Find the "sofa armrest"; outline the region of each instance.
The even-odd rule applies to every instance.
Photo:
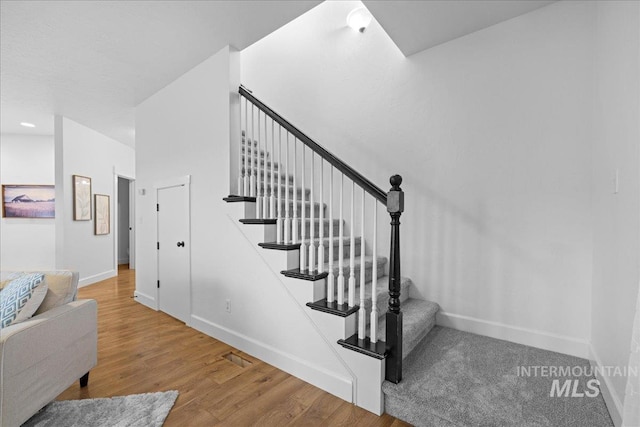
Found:
[[[2,397],[0,403],[0,425],[19,425],[40,409],[96,365],[97,361],[97,304],[95,300],[78,300],[50,310],[25,321],[0,330],[0,384]]]

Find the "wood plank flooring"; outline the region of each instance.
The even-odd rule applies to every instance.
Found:
[[[88,387],[81,389],[77,381],[59,396],[57,400],[103,397],[171,390],[179,390],[179,396],[164,426],[286,426],[390,426],[397,427],[409,425],[386,414],[378,417],[234,348],[186,326],[181,322],[161,312],[154,311],[134,301],[134,271],[122,268],[117,277],[80,289],[78,298],[90,298],[98,300],[98,365],[91,371]],[[243,368],[224,358],[231,351],[252,362],[250,366]]]

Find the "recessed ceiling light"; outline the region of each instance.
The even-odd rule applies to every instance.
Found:
[[[371,22],[372,16],[368,10],[364,7],[360,7],[350,12],[347,18],[347,22],[348,26],[355,30],[360,32],[364,32],[366,28]]]
[[[33,128],[37,127],[34,124],[26,122],[21,122],[20,125],[24,127]]]

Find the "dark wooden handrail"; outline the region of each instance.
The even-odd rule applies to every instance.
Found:
[[[387,194],[377,186],[362,175],[326,149],[314,141],[305,134],[258,99],[244,86],[239,86],[239,94],[247,99],[289,132],[329,163],[375,198],[385,205],[387,204]]]

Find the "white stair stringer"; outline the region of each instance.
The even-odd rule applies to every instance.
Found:
[[[234,202],[227,205],[249,205],[249,207],[241,206],[236,207],[234,212],[228,214],[229,219],[238,227],[272,271],[280,280],[291,297],[305,314],[323,340],[351,377],[350,389],[348,395],[344,389],[339,390],[329,384],[323,384],[315,379],[302,379],[377,415],[384,413],[384,397],[381,386],[385,376],[385,361],[368,356],[342,347],[336,342],[357,333],[357,312],[345,317],[338,316],[310,309],[305,303],[321,300],[326,297],[326,278],[313,281],[286,277],[280,271],[299,268],[299,249],[284,251],[259,248],[258,243],[275,241],[276,224],[258,224],[244,225],[239,222],[239,216],[252,211],[251,205],[255,205],[255,202]]]
[[[355,385],[357,381],[356,375],[341,356],[339,351],[326,335],[311,317],[312,310],[308,309],[305,305],[307,297],[313,298],[314,295],[320,298],[324,297],[325,279],[314,282],[287,278],[280,273],[283,270],[299,268],[299,250],[286,251],[268,250],[259,247],[258,243],[266,242],[275,240],[276,224],[254,224],[246,225],[239,222],[242,215],[246,213],[255,212],[251,205],[255,206],[255,202],[236,202],[227,204],[229,207],[227,215],[231,223],[237,227],[281,284],[287,293],[315,330],[318,337],[331,352],[350,377],[345,378],[342,372],[324,372],[324,375],[316,375],[312,372],[291,372],[287,368],[268,361],[278,367],[346,401],[355,403]],[[324,367],[314,367],[315,371],[322,371]],[[306,282],[306,286],[300,286],[300,282]],[[303,303],[299,303],[301,298],[305,298]],[[313,337],[305,337],[305,339],[313,339]],[[283,326],[282,330],[287,331]]]
[[[357,332],[357,312],[353,313],[346,317],[341,317],[315,310],[309,309],[312,318],[322,332],[326,334],[328,340],[340,356],[355,374],[354,392],[352,403],[377,415],[381,415],[384,411],[384,395],[382,391],[382,384],[385,378],[385,360],[371,357],[346,348],[338,344],[338,339],[346,339]]]

